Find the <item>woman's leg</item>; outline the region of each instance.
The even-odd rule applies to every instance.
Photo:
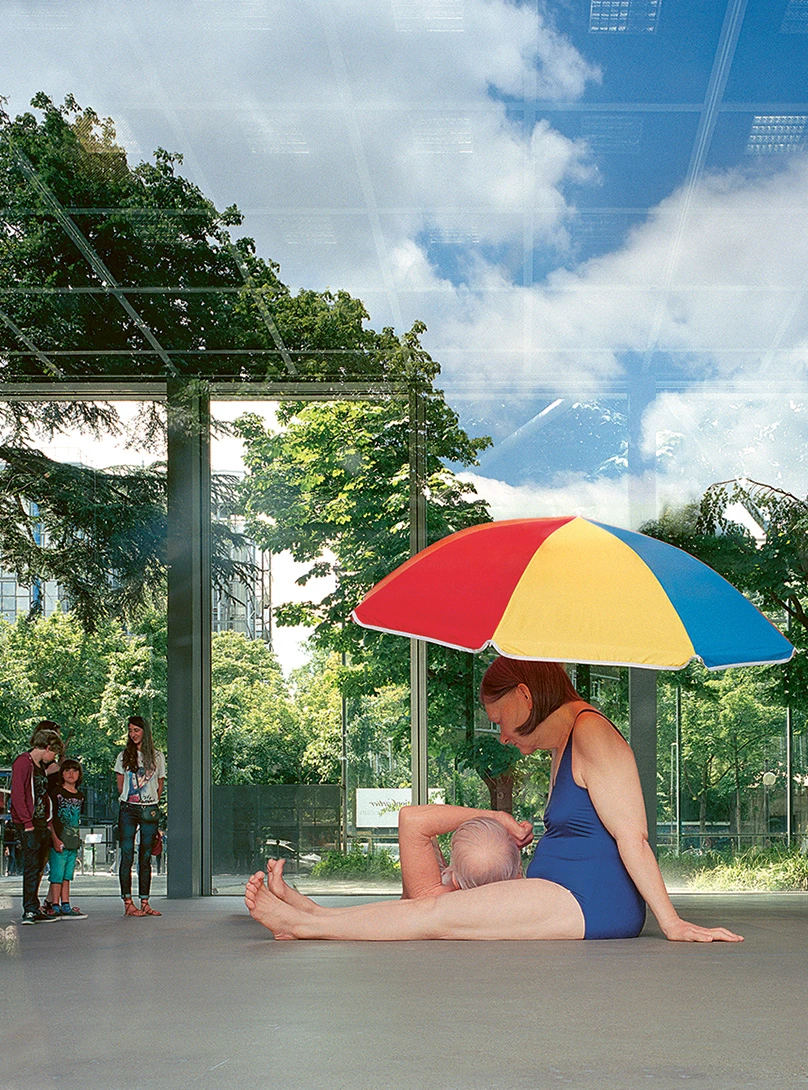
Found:
[[[252,916],[281,939],[321,939],[382,941],[436,939],[463,940],[471,939],[486,940],[583,939],[584,921],[580,907],[567,889],[542,879],[527,879],[496,883],[476,888],[416,899],[373,903],[344,909],[302,908],[296,897],[291,899],[279,897],[265,884],[263,874],[259,872],[248,881],[245,902]]]
[[[119,875],[121,895],[125,900],[131,900],[131,873],[134,860],[134,842],[138,825],[137,818],[121,806],[119,814],[119,823],[118,828],[120,857],[119,866]]]
[[[138,886],[140,899],[147,902],[150,894],[151,874],[151,853],[158,826],[158,822],[147,822],[141,821],[138,866]]]

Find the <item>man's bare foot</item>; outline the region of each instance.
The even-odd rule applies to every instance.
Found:
[[[293,932],[294,923],[302,915],[298,910],[273,894],[266,886],[263,872],[256,872],[247,882],[245,892],[245,904],[252,917],[272,932],[275,938],[281,940],[289,940],[297,937]]]
[[[277,860],[267,859],[267,887],[275,896],[301,911],[316,913],[321,908],[315,902],[287,884],[283,877],[284,859]]]

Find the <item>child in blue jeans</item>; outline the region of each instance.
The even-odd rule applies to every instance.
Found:
[[[56,784],[51,790],[53,809],[52,846],[50,850],[50,886],[48,900],[62,919],[86,919],[86,914],[70,904],[70,883],[73,879],[78,851],[81,844],[79,829],[80,818],[86,796],[78,789],[82,779],[82,767],[76,759],[68,758],[63,761],[58,774]]]

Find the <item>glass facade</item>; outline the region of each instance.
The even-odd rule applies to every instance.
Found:
[[[372,644],[350,632],[349,610],[371,582],[425,544],[478,519],[581,514],[697,547],[745,588],[800,648],[794,669],[708,676],[696,668],[658,678],[656,819],[660,848],[673,858],[801,843],[808,834],[804,660],[806,595],[804,557],[806,364],[806,3],[605,1],[571,4],[475,0],[398,0],[382,5],[184,2],[137,10],[24,0],[9,7],[0,139],[0,392],[6,481],[28,472],[11,448],[38,442],[63,466],[76,459],[48,444],[56,433],[78,436],[96,404],[119,396],[169,407],[168,467],[151,521],[168,539],[152,613],[135,616],[124,599],[136,565],[110,561],[109,592],[123,618],[120,646],[95,649],[106,672],[74,719],[110,731],[130,704],[155,720],[170,751],[176,895],[231,891],[272,845],[304,883],[339,878],[339,855],[397,851],[394,825],[367,823],[374,804],[387,821],[401,791],[476,805],[512,805],[521,817],[539,817],[547,790],[544,760],[485,774],[492,737],[474,697],[486,659],[436,647],[416,654],[397,636]],[[3,652],[16,663],[12,631],[29,612],[93,620],[92,607],[52,555],[49,578],[17,579],[36,527],[4,507],[7,556],[0,571]],[[20,722],[59,685],[15,667],[0,711],[5,765],[26,740]],[[571,664],[579,685],[629,733],[629,676],[619,668]],[[115,550],[98,509],[59,545],[91,582]],[[128,449],[95,465],[150,467],[144,416]],[[101,826],[114,804],[98,753],[92,820]],[[208,400],[217,426],[208,442]]]

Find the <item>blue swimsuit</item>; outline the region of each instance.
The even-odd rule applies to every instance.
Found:
[[[616,842],[598,817],[587,790],[575,783],[572,773],[572,731],[558,766],[556,779],[544,818],[545,832],[539,841],[526,873],[527,878],[543,878],[568,889],[579,903],[585,918],[585,939],[623,938],[636,937],[645,923],[645,904],[620,858]]]

